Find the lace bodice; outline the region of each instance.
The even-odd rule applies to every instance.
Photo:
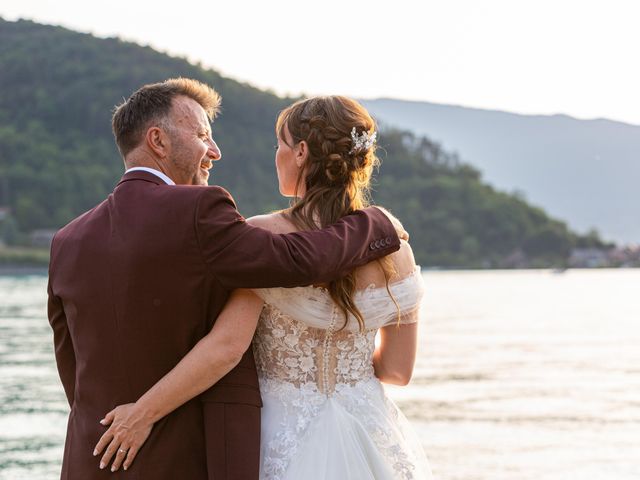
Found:
[[[373,377],[372,358],[375,346],[375,336],[378,328],[399,322],[404,324],[416,322],[423,289],[422,278],[419,267],[410,275],[389,285],[398,308],[384,287],[369,287],[356,293],[354,299],[365,320],[365,330],[360,332],[357,320],[351,315],[344,329],[344,315],[333,302],[325,289],[313,287],[259,289],[255,291],[265,302],[254,341],[254,351],[260,379],[276,380],[290,383],[297,387],[311,388],[325,394],[332,394],[338,385],[351,385]]]
[[[418,267],[412,274],[389,285],[396,305],[385,288],[372,286],[356,293],[354,299],[365,321],[365,329],[361,332],[356,318],[349,317],[344,329],[344,317],[325,289],[312,287],[262,289],[255,291],[265,302],[253,344],[263,400],[260,480],[274,480],[342,478],[374,478],[414,480],[431,478],[418,440],[410,437],[405,418],[385,395],[381,384],[374,375],[372,358],[375,347],[375,336],[378,329],[388,325],[416,322],[423,292],[422,278]]]

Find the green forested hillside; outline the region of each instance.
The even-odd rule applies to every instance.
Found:
[[[57,228],[105,198],[124,170],[109,129],[112,108],[141,85],[175,76],[193,77],[212,85],[223,96],[223,112],[213,125],[214,136],[223,151],[223,159],[214,170],[212,181],[232,191],[241,212],[247,216],[285,206],[287,202],[279,196],[273,163],[274,123],[278,111],[291,101],[224,77],[179,58],[173,58],[148,48],[114,39],[101,39],[56,27],[41,25],[29,21],[7,22],[0,19],[0,207],[9,207],[10,215],[0,222],[6,244],[25,238],[16,234],[16,229],[23,233],[42,228]],[[565,224],[550,218],[541,210],[530,206],[516,196],[498,192],[482,182],[480,174],[425,138],[417,138],[409,133],[383,127],[380,137],[382,165],[375,181],[374,201],[390,208],[407,224],[418,261],[425,266],[498,266],[515,253],[525,254],[532,265],[562,265],[573,245],[601,244],[596,237],[580,237],[571,233]]]

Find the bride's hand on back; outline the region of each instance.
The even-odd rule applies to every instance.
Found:
[[[139,450],[148,437],[154,424],[146,419],[142,412],[137,408],[135,402],[118,406],[107,414],[100,422],[103,426],[109,426],[96,445],[93,455],[97,456],[105,450],[100,462],[100,468],[104,469],[112,460],[111,472],[117,471],[121,466],[126,470],[130,467]]]

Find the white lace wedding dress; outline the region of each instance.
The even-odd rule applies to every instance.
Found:
[[[344,317],[324,289],[312,287],[259,289],[255,291],[265,302],[253,345],[263,398],[260,478],[300,480],[432,479],[426,458],[406,419],[384,392],[383,387],[374,375],[372,360],[376,332],[381,327],[398,322],[398,309],[384,288],[370,287],[356,293],[355,300],[365,320],[366,330],[360,333],[357,322],[353,317],[343,330]],[[400,308],[400,323],[416,323],[423,290],[421,273],[418,268],[412,275],[391,284],[390,288]]]

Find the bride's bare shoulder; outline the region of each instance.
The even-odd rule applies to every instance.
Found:
[[[396,270],[397,277],[403,278],[413,273],[416,268],[416,263],[412,248],[407,241],[401,240],[401,246],[399,250],[391,254],[390,256]]]
[[[415,261],[412,250],[408,242],[401,240],[401,248],[397,251],[388,256],[393,266],[394,273],[390,279],[391,282],[397,281],[407,277],[413,273],[416,267]],[[357,288],[361,289],[371,285],[377,287],[381,287],[386,284],[384,271],[381,263],[377,261],[373,261],[357,269]]]
[[[248,218],[247,221],[251,225],[265,229],[275,233],[283,234],[298,231],[282,212],[275,212],[269,214],[259,215]]]

